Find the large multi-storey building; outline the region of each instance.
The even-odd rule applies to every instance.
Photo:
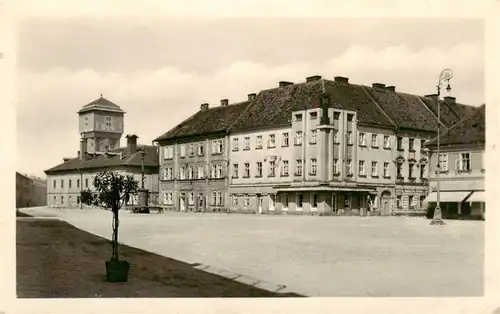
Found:
[[[16,172],[16,208],[43,206],[47,206],[47,183],[45,179],[40,178],[26,175]]]
[[[142,171],[144,167],[144,188],[149,190],[151,203],[156,203],[158,195],[158,152],[156,146],[137,145],[137,135],[126,135],[127,147],[120,147],[120,140],[123,134],[124,114],[120,107],[101,96],[102,97],[83,107],[79,112],[80,134],[81,134],[80,147],[76,158],[64,158],[63,163],[44,171],[47,175],[47,202],[50,207],[64,208],[81,207],[80,200],[81,191],[87,189],[93,189],[93,179],[98,172],[105,171],[114,171],[133,176],[142,187]],[[137,196],[133,196],[131,203],[138,204]]]
[[[485,209],[485,185],[484,181],[485,171],[484,157],[485,153],[485,104],[475,112],[460,121],[440,136],[440,203],[444,218],[458,216],[480,218],[484,219]],[[431,209],[435,208],[437,201],[437,163],[438,159],[437,150],[437,138],[425,144],[430,151],[430,160],[431,172],[429,177],[430,183],[430,191],[427,200]]]
[[[225,182],[217,187],[225,197],[221,203],[212,197],[212,202],[230,211],[257,213],[314,213],[323,215],[356,214],[365,209],[374,214],[423,214],[425,209],[422,201],[427,193],[427,157],[421,153],[422,143],[436,136],[437,119],[433,96],[424,97],[396,92],[394,87],[376,83],[369,87],[349,83],[347,78],[337,77],[332,81],[313,76],[307,78],[305,83],[280,82],[279,87],[251,94],[246,102],[232,105],[224,101],[220,107],[206,109],[206,103],[199,112],[156,140],[164,150],[178,151],[180,145],[189,145],[202,138],[215,137],[223,142],[225,162],[221,169]],[[194,187],[190,179],[182,175],[183,163],[174,152],[171,162],[164,161],[165,177],[174,180],[161,186],[164,200],[172,208],[185,210],[185,196],[195,194],[193,187],[185,187],[185,180]],[[454,103],[451,97],[441,104],[442,126],[449,127],[456,118],[449,115],[472,111],[470,107]],[[212,180],[204,179],[196,188],[212,193]],[[207,157],[205,165],[210,166],[212,157]],[[183,185],[187,192],[182,194]]]

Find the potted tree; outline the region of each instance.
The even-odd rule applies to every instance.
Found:
[[[118,247],[118,235],[119,219],[118,214],[121,207],[129,201],[130,196],[137,193],[138,189],[138,182],[134,180],[132,175],[123,175],[118,173],[105,171],[97,174],[93,181],[94,191],[88,189],[81,192],[81,202],[87,205],[96,206],[112,211],[113,215],[112,226],[112,255],[110,260],[106,261],[106,273],[108,282],[126,282],[128,279],[128,273],[131,265],[126,261],[119,260]]]

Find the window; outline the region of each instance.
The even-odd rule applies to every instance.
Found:
[[[317,119],[318,113],[316,112],[310,112],[310,119],[313,120]]]
[[[389,166],[390,165],[389,162],[384,162],[383,174],[385,178],[390,177]]]
[[[87,127],[88,125],[88,117],[84,117],[84,127]]]
[[[53,188],[56,188],[56,180],[54,180],[53,183]]]
[[[199,156],[203,156],[204,154],[204,142],[199,142],[198,145],[197,149],[198,153]]]
[[[249,195],[244,195],[244,206],[246,207],[250,206],[250,199]]]
[[[371,175],[374,176],[378,176],[378,162],[376,161],[372,161],[371,166]]]
[[[296,114],[295,117],[295,121],[302,121],[302,114]]]
[[[284,176],[288,176],[289,174],[289,164],[288,160],[283,160],[282,165],[282,174],[280,175]]]
[[[88,188],[88,180],[86,177],[85,182],[85,188]]]
[[[425,165],[421,164],[420,167],[420,178],[423,179],[425,174]]]
[[[459,169],[457,170],[463,171],[467,171],[471,170],[470,159],[470,153],[460,153],[459,165]]]
[[[402,141],[403,141],[402,137],[397,137],[397,150],[403,150],[403,145]]]
[[[107,116],[106,118],[105,116],[105,123],[106,127],[111,127],[111,122],[112,124],[111,120],[112,121],[111,117]]]
[[[448,171],[448,157],[447,153],[443,153],[439,155],[438,167],[440,168],[440,171]]]
[[[339,136],[338,131],[334,131],[334,144],[338,144],[340,143],[339,138]]]
[[[256,177],[262,177],[262,162],[257,162],[256,165],[257,174]]]
[[[365,161],[360,159],[359,164],[358,172],[360,176],[364,176],[366,175],[365,172]]]
[[[250,137],[245,137],[244,140],[244,150],[250,150]]]
[[[164,159],[173,159],[173,146],[165,146],[164,149]]]
[[[275,161],[269,161],[269,165],[268,174],[269,177],[274,177],[275,175]]]
[[[172,167],[168,167],[164,169],[164,180],[172,180],[173,178],[173,169]]]
[[[222,192],[220,191],[213,191],[212,194],[211,201],[211,205],[214,206],[223,206],[223,201]]]
[[[237,151],[239,150],[238,146],[239,142],[238,144],[238,138],[233,138],[232,145],[232,149],[233,151]]]
[[[173,193],[171,192],[168,192],[164,193],[164,205],[173,205]]]
[[[190,157],[194,156],[195,153],[194,144],[190,143],[192,144],[189,144],[189,155]]]
[[[349,131],[347,133],[347,143],[348,145],[352,145],[353,144],[352,139],[352,133],[353,132]]]
[[[72,197],[70,196],[68,196],[68,204],[71,205],[72,203]]]
[[[365,133],[361,133],[363,132],[359,133],[359,145],[362,146],[366,146],[366,137]]]
[[[384,144],[383,144],[385,149],[386,149],[390,148],[390,139],[388,135],[384,135]]]
[[[194,179],[194,166],[190,165],[188,168],[188,179]]]
[[[371,139],[371,146],[375,148],[379,147],[378,146],[378,138],[377,134],[372,134]]]
[[[302,161],[301,159],[297,159],[296,162],[296,173],[294,173],[298,176],[302,175],[302,170],[303,164],[302,166]]]
[[[249,176],[250,178],[250,164],[248,163],[244,163],[244,177],[248,178]]]
[[[61,205],[64,205],[64,196],[61,196]]]
[[[352,114],[348,114],[347,117],[347,121],[352,122],[354,117],[354,115]]]
[[[181,166],[179,175],[180,179],[181,180],[187,179],[186,178],[186,168],[185,166]]]
[[[282,146],[287,147],[289,146],[289,133],[287,132],[285,133],[283,133],[283,139]]]
[[[311,167],[310,171],[311,170],[310,174],[315,175],[317,174],[317,159],[315,158],[311,158]]]
[[[419,203],[420,201],[419,196],[412,196],[411,205],[412,208],[417,208],[419,207]]]
[[[411,164],[411,162],[408,166],[408,171],[409,169],[408,175],[409,173],[409,178],[415,178],[414,173],[414,164]]]
[[[68,181],[68,187],[71,188],[72,188],[72,181],[70,178]]]
[[[77,204],[80,204],[80,196],[77,196]]]
[[[221,139],[217,139],[219,140],[212,140],[212,147],[211,145],[212,150],[212,154],[222,154],[223,152],[223,140]]]
[[[194,192],[189,192],[188,195],[188,205],[192,205],[191,206],[195,204],[194,196]]]
[[[232,177],[234,178],[238,178],[238,164],[233,164],[233,173]]]
[[[64,188],[64,181],[65,180],[61,179],[61,188]]]
[[[204,195],[203,193],[199,193],[198,196],[198,202],[199,208],[204,208]]]
[[[263,139],[262,135],[258,135],[256,138],[256,149],[262,149],[263,147]]]
[[[333,162],[333,172],[334,176],[335,174],[339,174],[339,161],[338,159],[334,159]]]
[[[353,174],[352,171],[352,160],[348,159],[350,160],[347,160],[346,165],[346,169],[347,167],[346,172],[348,176],[349,174],[349,176]]]
[[[204,177],[204,166],[202,165],[198,165],[198,177],[199,179],[203,179]]]
[[[183,158],[186,156],[186,146],[185,144],[181,144],[180,147],[180,157]]]
[[[215,165],[216,173],[216,178],[221,178],[223,177],[222,170],[223,170],[222,168],[222,164],[217,164]]]
[[[397,208],[402,208],[402,196],[400,195],[398,195],[396,199],[396,204]]]
[[[316,144],[317,142],[317,130],[311,130],[311,137],[310,144]]]
[[[414,151],[415,149],[414,150],[414,145],[415,141],[414,138],[410,138],[409,141],[409,151]]]
[[[232,197],[232,206],[238,206],[238,196],[233,194]]]
[[[302,131],[297,131],[295,137],[295,145],[302,145]]]
[[[402,164],[398,163],[397,166],[397,178],[402,178]]]
[[[270,134],[269,137],[268,144],[268,148],[275,148],[276,146],[276,141],[275,134]]]
[[[298,194],[297,197],[297,206],[298,208],[302,208],[303,204],[303,196],[302,194]]]

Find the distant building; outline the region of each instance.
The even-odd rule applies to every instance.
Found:
[[[127,146],[120,148],[120,140],[123,134],[124,118],[124,112],[120,107],[102,97],[83,107],[79,112],[79,127],[81,136],[80,147],[76,158],[64,158],[63,163],[44,171],[47,175],[47,199],[49,207],[62,208],[71,208],[80,207],[80,192],[88,188],[93,189],[92,181],[95,175],[102,171],[114,171],[128,175],[133,175],[141,187],[142,173],[142,167],[144,167],[144,187],[150,191],[150,202],[155,204],[158,196],[158,147],[138,144],[136,135],[126,135]],[[137,196],[134,196],[130,203],[137,204]]]
[[[247,101],[231,104],[225,98],[218,107],[209,108],[209,104],[202,104],[198,112],[155,140],[161,148],[160,161],[160,200],[165,207],[177,210],[196,210],[200,208],[216,211],[286,214],[356,215],[365,209],[375,215],[423,215],[426,211],[424,200],[428,190],[428,160],[422,149],[422,144],[436,137],[437,123],[437,99],[432,95],[424,97],[398,92],[391,86],[375,83],[371,87],[349,83],[348,78],[338,77],[328,81],[318,76],[310,76],[303,83],[279,82],[278,87],[264,90],[256,94],[249,94]],[[473,107],[456,103],[454,98],[448,97],[441,104],[441,124],[445,130],[458,119],[474,111]]]
[[[451,128],[443,133],[440,137],[440,152],[439,156],[441,165],[440,176],[440,203],[444,218],[461,216],[465,217],[484,218],[486,201],[485,194],[485,164],[484,160],[485,152],[485,105],[482,105],[477,111],[458,122]],[[431,168],[430,177],[430,191],[427,201],[430,208],[435,208],[437,201],[437,138],[425,144],[431,152],[430,164]]]
[[[47,184],[44,179],[25,175],[18,172],[16,172],[16,208],[20,208],[42,206],[47,206]]]

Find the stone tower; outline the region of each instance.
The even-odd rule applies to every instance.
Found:
[[[120,147],[120,142],[124,129],[124,116],[125,112],[117,105],[106,99],[101,94],[100,98],[86,105],[78,111],[79,119],[79,130],[82,140],[85,144],[87,153],[102,153],[109,149],[115,149]]]

